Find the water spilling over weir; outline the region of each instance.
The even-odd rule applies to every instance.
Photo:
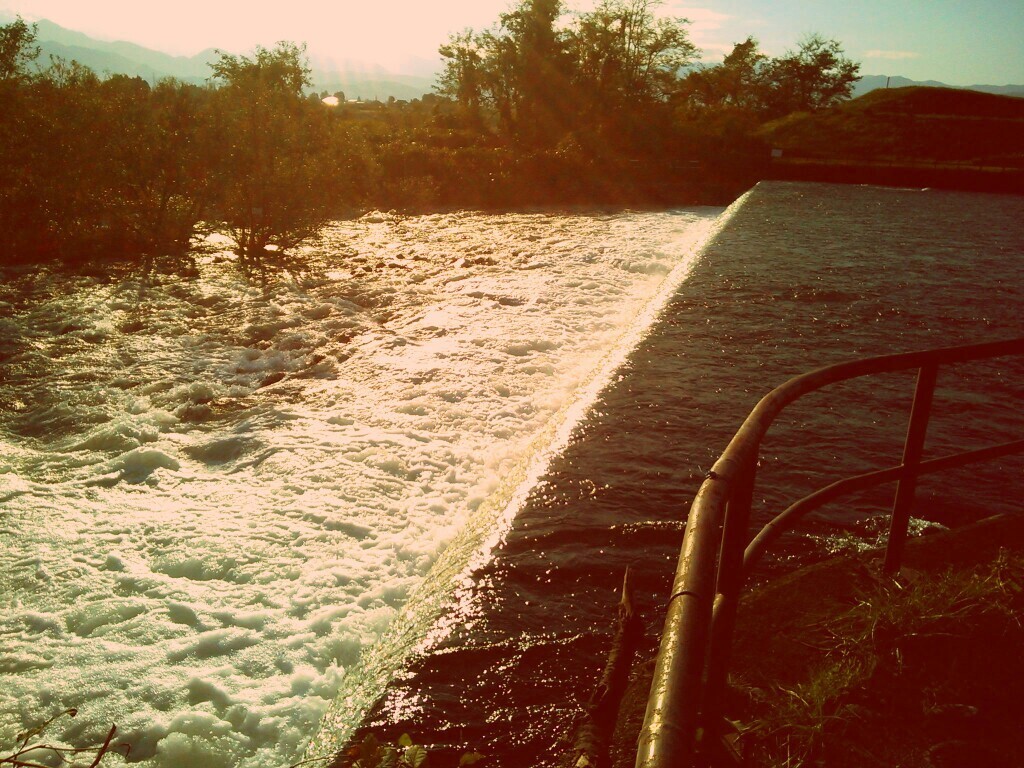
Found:
[[[500,542],[467,576],[430,638],[407,660],[363,722],[363,728],[390,740],[408,732],[444,760],[476,749],[505,767],[557,765],[607,654],[623,569],[632,566],[649,649],[653,654],[688,507],[707,470],[747,412],[769,388],[797,373],[852,357],[1018,336],[1024,297],[1024,199],[1011,197],[809,184],[761,184],[735,208],[644,337],[630,347],[626,360],[530,490]],[[755,503],[754,524],[763,523],[794,499],[834,480],[900,459],[914,381],[898,375],[832,388],[789,408],[764,444]],[[926,454],[936,456],[1024,435],[1024,360],[999,365],[971,364],[942,372]],[[926,479],[919,488],[913,528],[920,533],[999,512],[1020,512],[1024,488],[1024,462],[1020,457]],[[833,505],[781,542],[765,570],[787,569],[835,551],[869,546],[876,540],[878,516],[891,505],[892,487]]]
[[[412,654],[443,642],[453,629],[446,621],[446,615],[462,623],[466,617],[455,606],[473,590],[473,571],[484,566],[495,546],[502,540],[522,506],[548,468],[550,461],[566,447],[572,434],[603,390],[608,386],[632,350],[649,331],[702,254],[703,249],[743,203],[743,197],[713,221],[709,219],[689,228],[685,239],[679,241],[680,258],[655,292],[636,308],[636,314],[576,388],[574,392],[535,435],[517,463],[508,467],[501,483],[471,515],[382,638],[342,686],[309,749],[308,756],[326,756],[338,751],[359,725],[367,710],[382,694],[386,686]]]
[[[336,748],[361,722],[388,738],[412,731],[420,743],[479,749],[512,765],[543,765],[592,685],[624,566],[638,565],[640,607],[654,635],[691,493],[746,411],[769,386],[808,368],[856,356],[1018,335],[1024,296],[1024,215],[1019,198],[819,185],[761,184],[724,214],[720,209],[605,215],[377,215],[335,225],[306,254],[309,270],[245,281],[224,253],[201,257],[195,276],[103,279],[83,274],[8,271],[0,288],[0,663],[0,739],[75,705],[80,716],[54,724],[51,737],[81,744],[100,742],[113,721],[144,765],[277,767]],[[883,384],[794,412],[765,452],[756,517],[901,443],[906,388]],[[939,400],[967,421],[933,424],[928,445],[964,447],[1015,429],[1024,399],[1023,373],[993,377],[979,398],[957,393],[958,373],[940,384]],[[940,523],[1019,504],[1022,467],[1004,463],[987,485],[984,474],[921,488],[922,503]],[[840,509],[789,543],[782,560],[804,558],[864,537],[858,527],[874,499]]]
[[[140,759],[155,765],[283,766],[298,759],[331,701],[370,701],[408,650],[425,641],[440,603],[450,598],[470,560],[498,535],[525,489],[684,275],[718,222],[720,208],[689,211],[590,216],[456,214],[408,218],[376,215],[334,226],[307,255],[313,266],[301,275],[278,274],[263,282],[241,280],[225,256],[204,257],[195,276],[109,279],[59,273],[10,273],[0,293],[2,344],[0,497],[3,501],[0,553],[2,665],[9,682],[0,693],[0,733],[15,734],[75,705],[79,718],[55,724],[53,737],[79,744],[100,742],[112,722]]]

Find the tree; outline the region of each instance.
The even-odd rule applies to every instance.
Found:
[[[227,144],[221,169],[222,182],[217,209],[229,236],[233,238],[243,261],[259,262],[270,244],[283,250],[294,246],[316,233],[327,218],[333,198],[334,180],[329,160],[331,118],[323,104],[303,99],[303,89],[310,84],[304,46],[281,42],[272,51],[258,46],[252,56],[238,56],[224,53],[212,64],[213,78],[223,84],[216,94],[218,111]]]
[[[569,81],[565,35],[556,26],[564,11],[562,0],[522,0],[518,6],[500,16],[500,27],[505,33],[499,49],[498,64],[509,79],[506,90],[511,97],[516,130],[519,137],[535,144],[554,144],[563,136],[570,122],[573,111],[568,95]]]
[[[496,113],[501,131],[518,140],[530,144],[554,144],[563,136],[575,111],[568,95],[570,84],[570,62],[565,32],[557,25],[564,12],[562,0],[522,0],[501,16],[493,27],[479,34],[467,29],[451,36],[438,50],[446,62],[437,87],[439,92],[456,100],[476,117],[481,106],[490,107]]]
[[[575,93],[586,119],[587,131],[596,135],[603,150],[618,147],[628,155],[655,154],[663,150],[669,131],[670,112],[667,106],[668,97],[677,89],[681,70],[693,62],[698,51],[687,35],[685,19],[673,17],[656,18],[655,12],[660,0],[603,0],[594,10],[579,16],[571,32],[571,41],[575,64]]]
[[[479,113],[482,97],[483,61],[477,37],[470,28],[450,36],[448,42],[439,47],[439,53],[445,61],[444,69],[440,75],[437,88],[439,92],[456,100],[464,108],[474,115]]]
[[[695,70],[685,78],[677,98],[692,116],[711,112],[731,114],[734,120],[770,120],[797,111],[811,111],[830,106],[849,97],[858,76],[859,65],[845,58],[839,42],[812,35],[802,41],[797,51],[788,51],[781,57],[769,58],[759,50],[757,39],[750,37],[736,45],[720,65]]]
[[[13,22],[0,26],[0,229],[3,233],[8,254],[17,257],[27,244],[31,243],[31,229],[39,223],[35,214],[35,197],[31,182],[32,171],[31,162],[38,146],[37,129],[42,121],[36,121],[38,112],[28,92],[28,64],[39,52],[35,46],[36,28],[28,25],[19,17]]]
[[[579,75],[604,100],[612,100],[631,105],[663,101],[675,90],[682,69],[693,62],[698,50],[689,39],[685,27],[689,22],[682,18],[655,18],[654,10],[661,4],[660,0],[603,0],[594,10],[580,16],[573,35]]]
[[[126,177],[127,221],[133,248],[148,257],[169,255],[179,256],[187,252],[199,224],[210,203],[215,186],[213,170],[216,166],[220,143],[212,113],[212,95],[208,89],[165,79],[152,88],[121,89],[121,100],[128,98],[134,106],[126,105],[122,111],[136,116],[132,122],[124,122],[116,145],[118,161],[129,171]],[[109,88],[111,80],[103,84]]]
[[[849,97],[858,78],[860,65],[846,58],[840,44],[834,40],[827,40],[815,33],[802,40],[797,51],[788,51],[781,57],[771,60],[766,67],[763,99],[765,116],[772,119],[797,111],[812,111],[831,106]]]
[[[28,234],[37,242],[34,250],[61,258],[79,260],[103,251],[112,228],[109,213],[116,202],[108,181],[120,171],[108,162],[109,132],[104,129],[104,105],[99,95],[100,81],[93,71],[75,62],[53,57],[49,67],[24,89],[24,107],[19,154],[23,176],[19,185],[24,214],[37,232]],[[30,256],[31,242],[28,238],[25,253]]]
[[[765,68],[769,58],[759,50],[757,39],[749,37],[743,42],[737,43],[720,65],[698,69],[688,74],[677,97],[694,110],[707,109],[734,109],[754,112],[761,108],[764,86]]]
[[[38,57],[40,49],[35,43],[37,36],[37,25],[28,25],[19,16],[11,23],[4,25],[0,25],[0,82],[14,80],[22,80],[28,78],[28,65]]]

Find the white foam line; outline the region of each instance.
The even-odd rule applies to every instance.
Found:
[[[358,726],[366,712],[411,653],[424,651],[450,633],[450,626],[441,619],[468,594],[473,572],[486,563],[495,547],[503,541],[534,487],[548,470],[552,460],[566,449],[575,430],[637,346],[645,339],[715,237],[729,223],[751,194],[749,190],[712,221],[704,234],[691,243],[692,257],[681,259],[611,350],[604,356],[572,401],[554,415],[548,425],[533,441],[534,450],[526,450],[526,458],[474,514],[438,559],[418,589],[410,596],[395,621],[360,661],[360,669],[350,669],[340,691],[309,745],[304,759],[322,758],[338,752]]]
[[[619,340],[597,365],[589,380],[580,388],[575,398],[552,417],[550,424],[554,427],[554,431],[546,430],[535,442],[543,441],[547,444],[536,451],[529,451],[530,460],[521,481],[507,502],[500,518],[501,523],[481,546],[480,558],[474,560],[469,570],[479,567],[493,549],[502,543],[516,516],[539,481],[547,472],[552,461],[566,449],[574,432],[636,348],[648,336],[663,312],[716,236],[732,218],[750,194],[749,190],[734,202],[717,218],[711,222],[703,237],[692,245],[693,257],[680,261],[666,277],[655,296],[651,298],[632,324],[625,330]]]

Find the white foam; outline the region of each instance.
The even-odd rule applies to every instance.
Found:
[[[135,743],[134,754],[153,766],[280,766],[295,762],[342,683],[391,623],[467,519],[535,449],[535,441],[613,351],[633,343],[622,337],[704,238],[719,211],[705,210],[677,215],[637,213],[611,217],[453,214],[406,218],[380,213],[336,225],[308,255],[315,264],[308,277],[250,285],[240,280],[229,256],[202,261],[199,280],[111,284],[54,279],[37,304],[5,307],[23,350],[6,362],[0,398],[26,407],[0,413],[0,437],[9,443],[0,468],[0,497],[6,504],[0,535],[0,667],[11,672],[0,692],[0,734],[15,734],[72,705],[81,709],[73,729],[53,736],[101,741],[112,721]]]

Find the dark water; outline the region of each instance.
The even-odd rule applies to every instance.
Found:
[[[455,753],[464,748],[478,749],[504,766],[548,765],[555,760],[603,665],[624,568],[634,566],[649,652],[654,650],[689,502],[706,472],[751,407],[767,391],[796,373],[850,358],[1019,336],[1024,332],[1024,198],[943,192],[773,182],[759,186],[714,243],[657,325],[536,490],[488,564],[473,575],[473,588],[449,618],[457,630],[411,663],[364,725],[387,738],[409,731],[416,741]],[[766,440],[756,494],[755,522],[762,524],[793,500],[836,478],[898,462],[913,388],[913,373],[838,386],[806,398],[788,410]],[[926,452],[933,457],[1024,435],[1024,363],[972,364],[942,372]],[[1024,493],[1024,463],[1020,457],[927,480],[919,490],[914,516],[952,527],[996,512],[1019,511]],[[760,578],[859,542],[871,541],[892,494],[889,489],[833,505],[786,540],[761,571]]]

